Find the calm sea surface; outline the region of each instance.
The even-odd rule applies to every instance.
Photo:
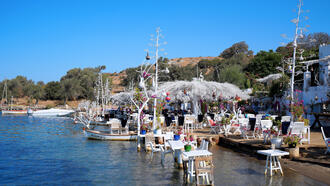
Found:
[[[183,185],[183,171],[174,168],[173,164],[173,160],[171,156],[166,156],[166,167],[160,166],[160,155],[155,153],[151,160],[150,154],[142,152],[136,152],[136,142],[117,142],[88,140],[84,137],[81,125],[73,124],[71,119],[65,118],[42,118],[23,116],[0,116],[0,185],[42,185],[46,184],[55,185]],[[265,161],[256,160],[255,158],[243,156],[230,150],[219,147],[215,147],[210,150],[214,153],[215,175],[216,185],[323,185],[316,181],[295,173],[289,170],[284,170],[285,176],[276,175],[271,178],[263,175]]]

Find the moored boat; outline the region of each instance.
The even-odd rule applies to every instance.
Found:
[[[23,115],[27,114],[27,110],[3,110],[1,111],[2,115]]]
[[[69,116],[75,112],[74,110],[60,109],[56,109],[52,108],[50,109],[40,110],[32,111],[30,114],[30,115],[35,116],[55,116],[62,117]]]
[[[136,133],[118,134],[112,134],[107,132],[94,130],[86,129],[84,131],[85,136],[90,139],[102,140],[119,141],[137,141],[138,136],[137,135]]]

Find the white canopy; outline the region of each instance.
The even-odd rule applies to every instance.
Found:
[[[186,102],[201,99],[208,101],[212,101],[218,99],[220,95],[222,98],[229,99],[235,98],[235,96],[239,96],[242,99],[248,99],[250,96],[245,92],[241,90],[235,85],[228,83],[221,83],[210,81],[206,81],[194,80],[192,81],[182,81],[166,82],[161,84],[159,88],[159,92],[164,94],[161,96],[165,96],[164,93],[169,92],[171,100],[176,101],[181,101]]]
[[[112,95],[111,95],[110,99],[113,104],[118,104],[116,105],[123,103],[130,104],[131,102],[130,96],[134,93],[132,91],[130,92],[122,92]]]

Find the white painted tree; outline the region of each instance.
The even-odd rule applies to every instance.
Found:
[[[129,95],[131,101],[137,109],[138,111],[138,123],[137,121],[138,135],[140,132],[140,128],[142,119],[143,119],[141,114],[143,110],[148,103],[151,98],[150,94],[148,92],[148,88],[147,83],[151,78],[152,80],[152,76],[149,72],[152,66],[148,63],[146,63],[144,62],[140,67],[139,73],[139,77],[140,81],[139,82],[138,87],[135,88],[135,92],[132,94],[128,94],[128,97]]]
[[[292,58],[283,60],[284,62],[290,64],[289,69],[291,72],[290,90],[290,94],[291,104],[293,103],[294,97],[294,86],[295,76],[301,73],[301,72],[296,73],[295,71],[296,65],[296,59],[298,43],[298,40],[304,37],[303,32],[306,32],[309,25],[302,26],[302,21],[301,14],[304,13],[308,13],[309,11],[310,10],[303,11],[302,8],[303,4],[303,0],[299,0],[299,2],[297,6],[297,17],[290,21],[295,24],[295,33],[293,39],[288,38],[286,34],[282,34],[281,36],[286,39],[292,41],[293,49],[293,54]],[[304,51],[300,49],[299,54],[300,52],[300,60],[303,60],[302,55]],[[302,17],[306,20],[310,19],[306,16]],[[309,41],[312,42],[314,41]]]

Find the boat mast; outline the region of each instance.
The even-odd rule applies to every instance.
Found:
[[[5,98],[5,102],[8,106],[8,101],[7,86],[7,80],[4,80],[4,86],[3,93],[1,99],[1,109],[2,107],[2,99]]]

